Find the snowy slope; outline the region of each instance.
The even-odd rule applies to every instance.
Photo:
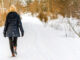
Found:
[[[9,45],[8,38],[4,38],[2,33],[3,31],[3,27],[0,28],[0,39],[1,37],[0,42],[0,60],[80,60],[80,39],[77,37],[66,37],[65,35],[65,31],[63,30],[57,30],[48,26],[46,27],[35,17],[33,17],[28,14],[28,15],[26,14],[24,15],[22,15],[22,20],[25,33],[24,37],[20,37],[18,40],[18,56],[14,58],[10,57],[11,56],[9,48]]]

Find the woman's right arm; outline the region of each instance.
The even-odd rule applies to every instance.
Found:
[[[21,20],[20,16],[18,14],[18,22],[19,24],[18,25],[20,29],[22,36],[24,36],[24,31]]]

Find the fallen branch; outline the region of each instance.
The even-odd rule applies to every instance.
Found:
[[[68,19],[68,22],[70,26],[74,32],[79,38],[80,36],[80,34],[76,32],[76,31]]]

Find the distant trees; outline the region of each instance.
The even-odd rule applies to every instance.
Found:
[[[73,17],[77,17],[78,18],[80,14],[79,14],[80,13],[80,0],[24,0],[26,4],[26,6],[24,6],[21,4],[21,0],[7,0],[7,1],[6,0],[0,0],[0,2],[4,1],[4,4],[1,5],[4,5],[4,8],[6,6],[6,2],[9,4],[8,6],[12,4],[16,5],[16,7],[18,8],[18,10],[23,11],[23,12],[28,12],[29,11],[29,12],[32,12],[33,15],[34,13],[39,13],[42,12],[42,13],[45,12],[47,14],[47,16],[51,16],[51,18],[57,18],[57,15],[60,14],[65,17],[65,14],[67,17],[70,17],[71,14]],[[5,2],[6,1],[6,2]]]
[[[73,17],[80,18],[80,0],[5,0],[0,0],[0,9],[1,9],[5,10],[2,8],[6,8],[6,10],[9,9],[10,5],[14,4],[16,6],[19,13],[22,12],[22,13],[27,12],[31,12],[32,14],[32,15],[36,13],[38,13],[38,18],[42,19],[40,20],[45,20],[46,23],[48,20],[48,16],[52,19],[58,18],[57,17],[57,15],[60,14],[64,17],[67,16],[68,17],[72,16]],[[27,4],[26,5],[22,4],[22,1],[23,1]],[[1,10],[0,10],[1,13],[3,11]]]
[[[52,14],[54,19],[55,18],[56,18],[58,14],[60,14],[65,17],[66,14],[67,17],[71,17],[70,16],[79,18],[80,13],[79,15],[80,11],[80,0],[46,0],[42,1],[43,0],[40,1],[42,5],[44,4],[45,4],[45,7],[46,11],[44,12],[48,12]],[[44,2],[45,3],[43,3],[43,2]],[[40,7],[41,7],[41,6],[40,5]],[[42,7],[43,7],[43,6],[42,6]]]

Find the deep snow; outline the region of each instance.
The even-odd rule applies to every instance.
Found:
[[[52,22],[47,24],[47,26],[43,26],[45,25],[41,22],[40,22],[38,18],[34,17],[33,17],[29,14],[24,14],[23,16],[22,14],[22,19],[24,30],[25,32],[24,37],[20,37],[18,40],[18,47],[17,49],[18,53],[17,57],[12,58],[11,55],[11,53],[9,47],[9,43],[8,38],[4,38],[3,35],[3,28],[5,27],[1,27],[0,30],[0,60],[80,60],[80,38],[79,38],[72,32],[71,34],[67,29],[65,22],[58,21],[54,21],[53,23]],[[66,32],[69,32],[68,35],[68,37],[66,37]],[[64,27],[65,27],[67,31],[65,31]],[[52,25],[50,24],[54,24],[51,26],[53,27],[49,27]]]

